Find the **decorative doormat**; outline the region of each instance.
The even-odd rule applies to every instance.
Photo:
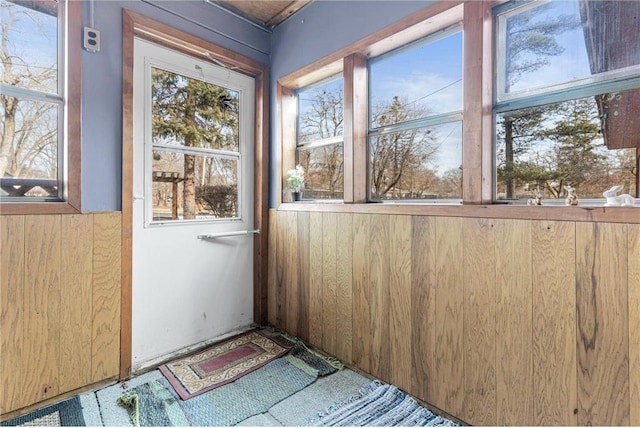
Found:
[[[42,426],[51,427],[74,426],[85,426],[85,423],[79,398],[76,396],[71,399],[40,409],[11,420],[0,423],[0,426]]]
[[[160,370],[183,400],[188,399],[234,381],[243,376],[261,367],[288,352],[290,348],[262,335],[259,331],[251,331],[206,349],[198,353],[161,366]]]

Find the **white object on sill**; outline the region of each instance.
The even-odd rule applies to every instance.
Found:
[[[617,193],[625,187],[622,185],[617,185],[602,193],[605,198],[606,198],[606,202],[604,206],[610,207],[617,206],[624,207],[631,206],[631,207],[635,206],[635,198],[628,194],[623,194],[618,196]]]
[[[565,201],[565,205],[570,206],[577,206],[579,203],[579,201],[576,194],[575,193],[575,188],[574,188],[570,186],[564,186],[564,189],[567,191],[568,195]]]

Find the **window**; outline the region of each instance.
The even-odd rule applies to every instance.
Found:
[[[640,9],[640,2],[632,1],[609,2],[580,0],[507,4],[496,10],[497,41],[496,52],[497,74],[495,107],[495,195],[498,200],[523,201],[539,191],[548,203],[564,203],[568,187],[572,187],[580,200],[603,199],[602,193],[615,185],[624,185],[623,193],[638,194],[637,152],[640,147]]]
[[[201,79],[151,66],[151,120],[152,142],[151,146],[152,220],[156,222],[168,222],[182,220],[236,219],[240,217],[240,168],[241,158],[239,125],[240,121],[240,92],[208,82],[203,74]]]
[[[373,59],[369,62],[369,184],[371,200],[462,200],[462,31],[458,25]]]
[[[80,81],[80,40],[68,38],[67,34],[79,34],[82,10],[82,3],[48,0],[33,2],[0,0],[0,16],[2,28],[2,90],[0,112],[2,116],[2,139],[0,143],[0,199],[5,213],[21,212],[21,204],[25,202],[37,209],[39,202],[49,206],[42,212],[77,212],[80,208],[80,85],[67,85],[68,81]],[[71,158],[75,164],[68,164]]]
[[[305,186],[303,194],[305,199],[342,199],[344,190],[343,124],[343,80],[341,75],[301,89],[297,92],[298,108],[297,143],[297,161],[303,168],[305,172]]]

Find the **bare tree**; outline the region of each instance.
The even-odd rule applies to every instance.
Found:
[[[370,181],[373,198],[382,198],[390,192],[399,189],[409,190],[413,184],[405,181],[404,186],[399,186],[405,176],[412,176],[430,160],[438,150],[432,130],[428,128],[416,128],[408,130],[383,134],[370,139],[369,143],[370,153]],[[373,120],[377,128],[387,125],[400,123],[423,117],[425,113],[424,109],[414,104],[410,105],[403,104],[396,95],[389,105],[382,104],[375,108]]]
[[[342,88],[331,90],[325,88],[314,93],[309,109],[302,113],[300,120],[300,143],[309,142],[343,135],[343,95]],[[316,191],[326,191],[329,197],[336,197],[342,192],[343,176],[343,150],[341,144],[331,144],[311,149],[299,151],[298,163],[305,169],[306,187]]]
[[[5,175],[55,178],[57,170],[57,105],[49,103],[30,101],[2,94],[0,100],[2,118],[0,148],[0,177]],[[33,58],[27,58],[24,53],[20,52],[14,40],[22,22],[29,21],[30,26],[44,32],[47,23],[43,21],[56,11],[48,10],[38,11],[26,8],[20,8],[13,3],[1,2],[0,7],[1,32],[0,49],[0,59],[2,63],[1,76],[2,84],[41,91],[51,92],[52,88],[56,88],[57,76],[57,64],[36,65]]]

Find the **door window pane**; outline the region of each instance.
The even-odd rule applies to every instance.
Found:
[[[233,159],[216,156],[206,156],[162,150],[153,150],[152,195],[153,221],[160,221],[190,219],[208,219],[235,218],[239,217],[239,202],[238,187],[239,159]]]
[[[187,77],[157,68],[152,68],[152,107],[153,119],[152,128],[154,144],[164,144],[239,152],[239,133],[238,128],[239,106],[239,93],[202,80]]]

